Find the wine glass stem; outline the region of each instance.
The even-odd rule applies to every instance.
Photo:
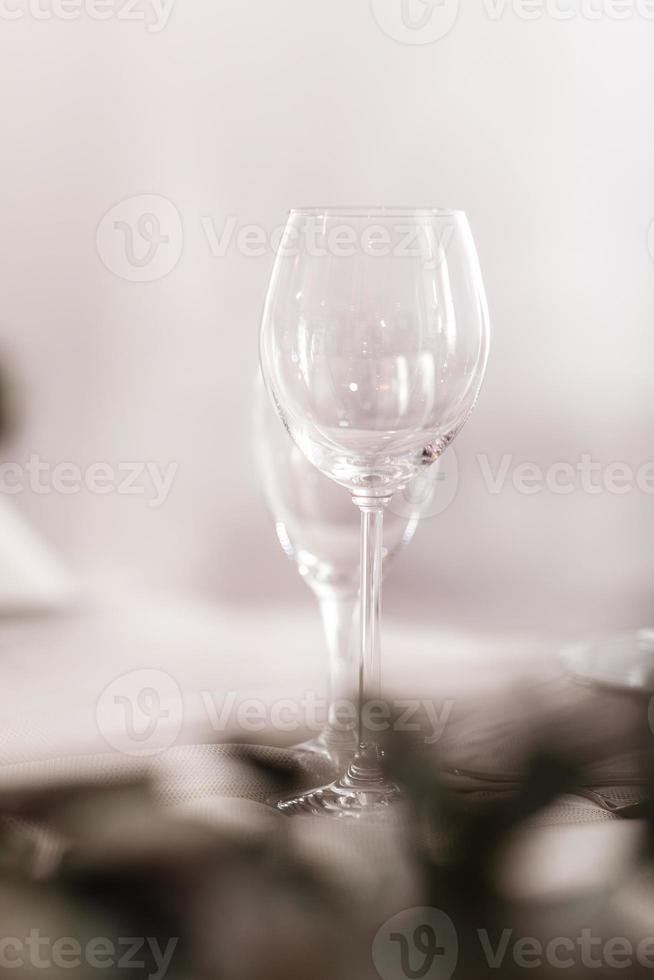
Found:
[[[356,661],[352,655],[351,635],[353,615],[356,598],[350,594],[331,590],[319,596],[319,602],[329,661],[329,680],[327,726],[327,735],[334,734],[346,735],[348,731],[353,739],[354,721],[347,710],[352,701],[357,687]]]
[[[360,595],[361,610],[360,614],[361,646],[358,721],[359,750],[352,765],[354,774],[365,779],[381,779],[380,755],[375,733],[371,728],[371,708],[374,702],[379,702],[381,694],[380,638],[383,525],[384,500],[355,498],[354,502],[359,506],[361,513],[361,551],[360,572],[361,576]]]

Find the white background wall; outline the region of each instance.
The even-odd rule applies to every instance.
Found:
[[[626,494],[519,494],[509,485],[496,496],[486,490],[475,456],[487,452],[494,467],[504,454],[545,466],[589,453],[601,464],[654,460],[654,261],[648,249],[648,230],[654,215],[654,24],[634,8],[625,22],[604,13],[592,21],[574,0],[559,0],[574,17],[525,20],[510,7],[494,18],[492,2],[465,2],[450,33],[433,43],[401,43],[381,31],[367,0],[177,0],[165,28],[153,33],[150,2],[134,9],[147,20],[122,20],[124,0],[109,2],[110,19],[38,19],[26,0],[0,0],[0,135],[0,351],[17,387],[20,423],[4,457],[22,461],[35,452],[47,461],[175,461],[180,469],[166,505],[149,509],[143,496],[20,492],[14,499],[83,578],[203,593],[222,601],[310,600],[279,549],[257,490],[250,443],[250,407],[260,310],[273,256],[212,255],[201,221],[210,220],[219,234],[228,216],[272,230],[290,206],[335,203],[433,204],[467,209],[484,269],[494,330],[489,376],[474,417],[456,444],[462,483],[447,512],[425,523],[388,582],[388,611],[453,624],[575,632],[634,625],[654,619],[654,498],[636,490]],[[151,282],[131,282],[107,269],[96,250],[96,229],[107,210],[124,198],[160,194],[176,206],[184,229],[181,255],[171,274]],[[397,20],[401,0],[374,0],[377,12]]]

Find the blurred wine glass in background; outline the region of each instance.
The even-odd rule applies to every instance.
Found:
[[[564,665],[581,682],[598,686],[654,693],[654,628],[643,628],[639,630],[632,630],[571,644],[564,648],[562,655]]]
[[[351,642],[352,626],[359,590],[359,514],[346,493],[311,464],[292,440],[274,408],[259,376],[255,388],[254,438],[256,463],[265,500],[274,520],[277,536],[284,552],[295,563],[300,574],[317,599],[320,609],[328,656],[328,690],[326,720],[323,730],[318,736],[296,747],[298,751],[314,751],[332,759],[338,764],[356,749],[357,725],[355,702],[359,661]],[[430,501],[437,473],[435,467],[429,471],[429,483],[424,478],[419,494],[406,493],[395,511],[389,508],[384,528],[382,569],[385,576],[398,552],[413,539],[424,506]]]

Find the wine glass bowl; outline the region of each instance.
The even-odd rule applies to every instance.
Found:
[[[476,400],[487,359],[487,316],[481,276],[467,220],[462,212],[427,209],[334,209],[291,211],[264,310],[261,353],[265,377],[279,411],[295,442],[316,467],[357,496],[389,497],[444,451],[466,420]]]

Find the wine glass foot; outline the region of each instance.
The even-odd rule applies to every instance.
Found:
[[[397,786],[382,779],[368,783],[354,779],[348,774],[325,786],[271,801],[272,805],[286,815],[319,815],[337,817],[358,817],[387,811],[389,807],[401,804],[405,799],[402,792]]]
[[[564,650],[560,656],[565,667],[580,681],[584,683],[635,691],[654,692],[654,628],[649,628],[608,636],[595,641],[575,644]]]

